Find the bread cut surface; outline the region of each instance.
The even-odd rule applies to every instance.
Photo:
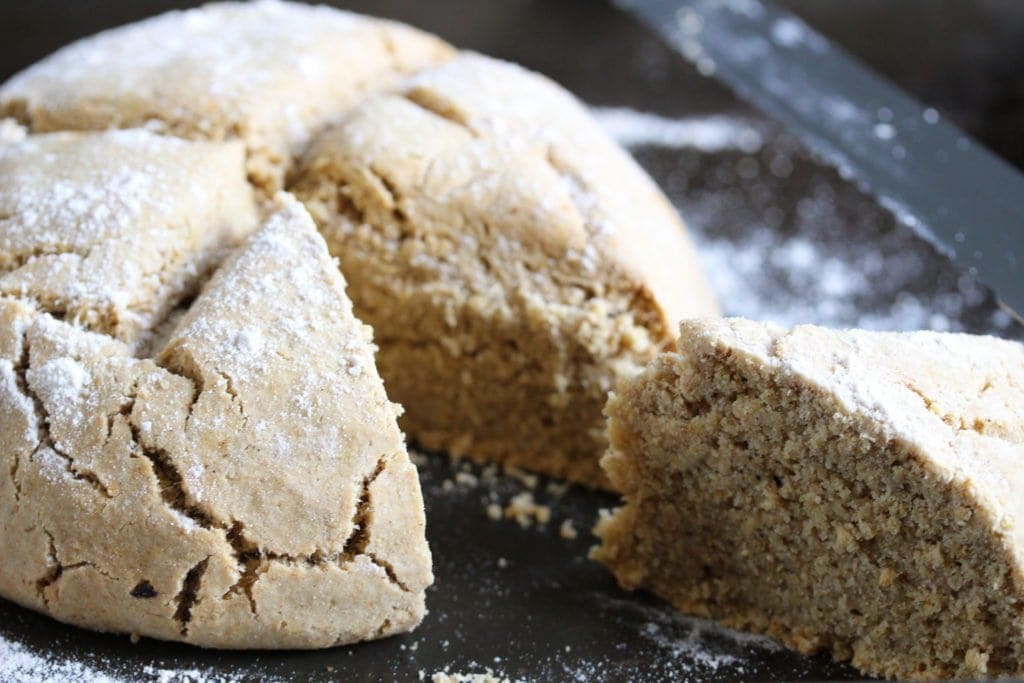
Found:
[[[392,397],[407,408],[402,427],[424,446],[481,459],[494,459],[596,486],[608,485],[597,464],[604,445],[602,408],[608,390],[671,342],[678,318],[717,312],[683,224],[652,181],[599,128],[575,99],[553,83],[520,67],[473,54],[463,54],[363,101],[315,141],[298,170],[293,191],[307,204],[343,268],[358,315],[375,328],[381,371]]]
[[[443,41],[406,26],[320,6],[265,0],[249,3],[217,3],[190,10],[171,12],[80,40],[18,74],[0,88],[0,116],[13,116],[36,132],[146,126],[169,134],[197,139],[241,139],[247,147],[249,177],[266,197],[281,187],[292,155],[301,151],[309,137],[364,94],[387,86],[400,76],[445,59],[452,51]]]
[[[1024,674],[1024,498],[1024,418],[1024,348],[1014,342],[958,334],[833,331],[807,326],[787,330],[743,320],[706,320],[683,323],[678,352],[661,355],[639,377],[624,383],[608,403],[611,448],[603,463],[613,484],[624,493],[625,505],[597,526],[604,543],[594,552],[627,588],[646,588],[687,611],[779,637],[805,653],[824,648],[868,673],[901,678],[973,677]]]
[[[5,285],[0,309],[0,595],[78,626],[231,648],[312,648],[352,642],[409,630],[423,618],[425,589],[432,579],[418,479],[375,366],[370,329],[355,318],[336,265],[302,205],[283,194],[273,214],[253,233],[256,214],[239,143],[186,142],[135,131],[29,137],[0,148],[5,218],[0,233],[10,276],[29,272],[23,292]],[[62,258],[80,267],[97,294],[63,307]],[[202,275],[211,249],[250,235],[219,267],[192,304],[187,286]],[[115,198],[93,197],[96,185],[120,174],[127,180],[108,185]],[[108,310],[138,323],[137,327],[107,326]],[[153,273],[174,287],[147,288]]]

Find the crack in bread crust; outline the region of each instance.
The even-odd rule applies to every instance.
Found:
[[[426,112],[467,131],[472,137],[479,137],[478,133],[472,126],[468,118],[458,108],[453,102],[427,90],[414,87],[400,93],[401,97],[420,108]]]
[[[39,245],[28,249],[14,253],[8,252],[0,253],[0,274],[6,274],[24,267],[31,261],[44,256],[76,256],[80,260],[85,261],[92,254],[94,247],[83,249],[77,249],[69,245]],[[13,219],[13,215],[0,217],[0,221]]]
[[[73,457],[59,448],[52,438],[49,430],[50,418],[43,402],[33,389],[28,374],[31,370],[31,347],[27,336],[22,336],[22,355],[15,369],[18,388],[30,401],[34,409],[38,444],[32,456],[34,459],[42,450],[47,450],[62,458],[67,471],[75,479],[86,483],[101,496],[108,499],[112,497],[107,487],[94,472],[77,466]],[[11,473],[12,481],[15,481],[15,474],[20,463],[16,460]]]
[[[367,331],[348,311],[341,278],[302,207],[284,198],[277,214],[218,270],[191,307],[175,323],[155,360],[135,357],[129,346],[104,335],[86,332],[26,303],[0,296],[0,313],[24,315],[15,340],[0,329],[6,392],[15,392],[33,432],[28,461],[19,451],[9,460],[10,498],[0,505],[13,516],[20,497],[29,501],[20,514],[34,524],[26,533],[24,559],[32,560],[28,547],[35,543],[39,565],[28,578],[28,593],[11,587],[19,578],[0,565],[0,589],[12,598],[66,620],[104,630],[122,630],[216,646],[249,647],[321,647],[410,629],[422,618],[424,589],[430,580],[429,557],[422,530],[422,508],[412,511],[412,526],[393,528],[394,501],[370,493],[394,462],[408,462],[391,406],[374,369]],[[313,504],[340,518],[318,536],[294,535],[246,503],[249,489],[218,478],[218,469],[259,457],[266,461],[274,445],[253,437],[283,411],[260,397],[261,367],[281,368],[286,409],[306,416],[313,431],[307,438],[305,422],[288,418],[298,448],[312,448],[305,460],[330,465],[332,494]],[[85,558],[57,556],[62,539],[76,539],[76,525],[114,524],[113,539],[124,527],[144,526],[157,533],[152,540],[139,537],[138,561],[116,570],[120,551],[104,550],[105,538]],[[289,618],[299,629],[291,633],[278,626],[282,597],[296,591],[380,593],[367,609]],[[320,416],[340,399],[332,394],[309,398],[300,390],[330,379],[341,396],[359,394],[359,404],[343,410],[350,431],[365,430],[375,452],[333,459],[347,447],[334,421]],[[254,316],[282,315],[266,332],[250,332],[251,313],[224,328],[225,343],[214,333],[227,317],[256,301],[251,288],[266,281],[250,264],[271,263],[286,286],[270,286],[278,300],[261,307]],[[39,490],[66,489],[69,503],[54,511],[38,507]],[[108,603],[81,617],[83,589],[114,595]],[[312,359],[323,379],[294,381],[287,373],[304,369]],[[316,343],[318,352],[269,336],[282,331]],[[415,505],[420,491],[415,480],[403,482],[404,505]],[[277,478],[295,467],[272,457],[266,472]],[[312,526],[318,519],[303,510],[295,521]],[[139,599],[147,599],[147,609],[126,619]],[[337,311],[326,327],[319,322],[326,308]],[[234,634],[217,625],[225,617],[236,623]],[[396,549],[394,533],[412,535]],[[298,291],[297,303],[281,300],[289,291]],[[147,549],[162,533],[165,547]],[[136,498],[143,504],[134,518],[130,514]],[[341,521],[339,509],[352,512],[348,521]],[[53,448],[58,437],[71,448]],[[306,544],[313,544],[312,551],[291,551]],[[319,352],[333,348],[338,357]]]
[[[86,567],[96,569],[95,565],[86,561],[82,561],[65,565],[59,560],[53,534],[43,528],[44,533],[47,537],[49,542],[48,559],[50,565],[45,574],[36,580],[36,590],[40,599],[44,605],[49,606],[48,591],[69,572]]]
[[[0,90],[0,116],[11,116],[36,132],[59,130],[101,130],[113,127],[149,127],[177,137],[215,141],[238,140],[246,145],[246,175],[265,199],[281,189],[291,161],[311,136],[359,99],[390,86],[398,78],[450,58],[453,49],[439,39],[399,24],[325,8],[292,4],[262,3],[251,5],[224,3],[183,12],[171,12],[74,43],[11,79]],[[234,64],[235,68],[210,69],[208,64]],[[95,68],[81,70],[82,61],[89,61]]]
[[[182,475],[167,452],[158,448],[148,448],[144,444],[138,427],[133,420],[130,425],[135,452],[149,461],[164,503],[176,512],[190,519],[202,528],[220,530],[231,547],[239,569],[237,581],[223,594],[222,600],[234,594],[244,594],[255,617],[259,614],[253,588],[270,563],[281,563],[293,566],[320,566],[330,563],[343,567],[359,556],[364,556],[383,570],[389,581],[405,592],[412,592],[397,576],[392,564],[366,551],[371,539],[373,510],[370,488],[386,467],[386,456],[379,457],[373,471],[363,478],[351,526],[352,530],[339,552],[320,548],[307,555],[298,556],[274,552],[261,547],[246,536],[244,523],[236,520],[227,521],[218,518],[195,502],[186,489]],[[177,363],[175,374],[191,382],[194,387],[186,425],[203,390],[202,373],[188,370],[189,364]],[[187,592],[193,597],[185,601],[190,611],[209,558],[189,571],[197,573],[198,578],[193,578],[194,588]],[[231,400],[241,406],[241,399],[231,387],[230,378],[221,371],[213,371],[225,380]],[[122,414],[131,415],[136,397],[130,395]],[[170,372],[170,362],[161,366]],[[183,626],[182,635],[187,635],[187,629]],[[173,358],[172,354],[165,354],[165,358]]]
[[[198,602],[202,579],[211,558],[207,557],[189,569],[182,581],[181,589],[175,597],[176,608],[173,619],[180,625],[180,635],[187,638],[189,625],[192,617],[192,609]]]
[[[154,448],[148,448],[143,445],[138,427],[134,423],[130,423],[134,453],[149,461],[153,476],[156,480],[161,497],[166,505],[174,511],[191,520],[203,528],[209,529],[215,527],[224,528],[224,526],[215,522],[208,513],[195,504],[185,489],[182,476],[166,451]]]

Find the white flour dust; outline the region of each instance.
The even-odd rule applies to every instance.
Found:
[[[936,260],[921,256],[927,249],[911,231],[860,235],[863,225],[851,223],[832,192],[821,193],[788,179],[796,164],[817,164],[774,149],[768,132],[760,132],[750,121],[722,116],[673,120],[625,108],[594,108],[593,112],[609,134],[624,146],[644,155],[646,149],[686,150],[710,161],[701,171],[711,177],[734,164],[736,177],[718,192],[705,190],[701,198],[685,190],[672,193],[690,227],[705,271],[727,315],[774,322],[786,326],[809,323],[829,327],[897,331],[923,330],[964,331],[964,312],[982,304],[988,292],[969,276],[954,277],[943,287],[934,286]],[[740,204],[756,194],[801,193],[798,210],[786,219],[789,224],[766,226],[769,213],[783,214],[775,205],[759,210],[721,199],[746,183],[749,189],[735,193]],[[987,332],[1002,333],[1013,321],[1001,310],[974,325]],[[730,222],[741,228],[722,234],[721,225]],[[772,182],[755,187],[766,173]],[[899,220],[913,228],[906,215],[896,214]],[[756,145],[749,144],[753,134],[758,136]],[[844,235],[842,241],[828,231]]]
[[[49,653],[34,652],[18,642],[10,640],[0,634],[0,680],[4,683],[52,683],[60,681],[75,681],[79,683],[134,683],[138,681],[152,681],[158,683],[231,683],[259,675],[256,670],[248,669],[235,675],[210,672],[192,668],[168,668],[153,666],[133,667],[119,664],[114,661],[105,661],[101,669],[55,652]],[[260,680],[268,681],[277,680],[260,675]]]
[[[604,129],[620,144],[626,147],[653,146],[672,149],[695,149],[705,152],[715,152],[730,149],[736,149],[749,153],[759,150],[763,144],[762,134],[752,125],[739,118],[723,116],[710,116],[674,119],[621,107],[594,107],[589,110]]]
[[[722,239],[699,239],[698,247],[705,270],[727,314],[789,326],[810,323],[831,327],[849,327],[885,331],[907,331],[916,330],[955,331],[960,328],[955,319],[967,298],[979,295],[973,283],[964,281],[962,294],[927,300],[906,292],[899,294],[890,308],[880,313],[863,310],[860,299],[872,292],[880,278],[891,277],[890,264],[872,250],[859,250],[836,254],[800,235],[781,239],[770,230],[756,230],[740,243]]]
[[[757,662],[764,660],[766,656],[784,649],[778,641],[764,636],[749,634],[722,627],[710,621],[688,616],[661,605],[645,604],[635,599],[596,595],[595,608],[602,614],[601,618],[631,624],[640,623],[637,636],[655,645],[664,655],[664,664],[656,679],[640,676],[637,681],[658,680],[723,680],[757,677],[759,673]],[[573,680],[584,681],[600,678],[609,670],[607,661],[592,661],[567,671]]]
[[[0,636],[0,680],[12,683],[46,683],[52,681],[71,680],[101,683],[114,683],[121,680],[107,676],[87,665],[62,659],[55,655],[46,656],[32,653],[18,643],[7,640]]]

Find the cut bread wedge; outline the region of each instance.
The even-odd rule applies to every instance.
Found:
[[[424,615],[424,590],[433,581],[419,483],[396,421],[401,409],[389,401],[375,367],[370,329],[354,318],[342,277],[305,209],[287,195],[280,195],[274,212],[217,270],[193,304],[183,303],[174,323],[156,343],[154,359],[141,357],[124,340],[57,318],[30,298],[0,297],[0,595],[74,625],[223,648],[318,648],[380,637],[412,629]],[[73,192],[46,194],[51,210],[65,218],[81,210],[100,220]],[[154,204],[187,200],[157,183],[150,198]],[[236,181],[248,192],[239,149],[229,148]],[[134,283],[114,278],[103,283],[110,292],[135,295]],[[165,141],[155,140],[151,165],[182,169],[160,155]],[[211,144],[172,141],[203,153]],[[73,167],[75,152],[64,148],[62,158]],[[12,211],[16,223],[28,209],[21,205]],[[111,153],[110,165],[125,161]]]
[[[677,351],[659,356],[643,374],[622,384],[607,406],[611,449],[602,462],[612,483],[624,493],[625,505],[597,525],[602,543],[593,556],[610,567],[623,587],[648,589],[687,612],[713,617],[731,626],[775,635],[806,654],[824,648],[867,673],[906,679],[1022,675],[1024,666],[1024,349],[1020,344],[986,337],[925,332],[897,334],[799,327],[789,330],[742,320],[703,320],[683,323]]]

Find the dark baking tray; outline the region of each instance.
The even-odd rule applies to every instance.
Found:
[[[556,78],[591,104],[627,107],[674,117],[729,116],[760,132],[763,142],[756,150],[637,147],[633,151],[679,206],[715,269],[738,268],[726,278],[715,275],[726,312],[841,326],[873,322],[902,328],[928,326],[1023,338],[1022,329],[998,311],[990,293],[962,274],[884,210],[714,81],[704,78],[618,10],[591,0],[537,2],[504,0],[435,2],[349,2],[352,9],[406,20],[436,32],[458,44],[522,63]],[[588,532],[600,509],[615,506],[615,497],[574,488],[561,495],[549,492],[543,479],[533,493],[552,508],[550,523],[523,529],[513,520],[494,521],[485,513],[489,503],[503,504],[527,487],[519,479],[499,476],[493,483],[471,481],[482,473],[432,453],[420,465],[437,580],[428,595],[429,616],[414,634],[322,652],[222,652],[76,630],[0,600],[0,636],[54,662],[46,673],[56,678],[88,678],[92,671],[135,680],[415,680],[442,671],[473,673],[490,669],[516,680],[815,680],[856,678],[856,672],[821,655],[807,659],[759,639],[745,638],[680,615],[647,596],[626,594],[585,554],[594,541]],[[165,2],[49,2],[0,4],[0,50],[4,77],[73,38],[179,5]],[[822,307],[821,291],[772,254],[799,241],[847,272],[872,272],[873,287],[850,289]],[[731,264],[729,254],[753,243],[766,252],[754,267]],[[571,518],[579,538],[562,538],[558,526]]]

